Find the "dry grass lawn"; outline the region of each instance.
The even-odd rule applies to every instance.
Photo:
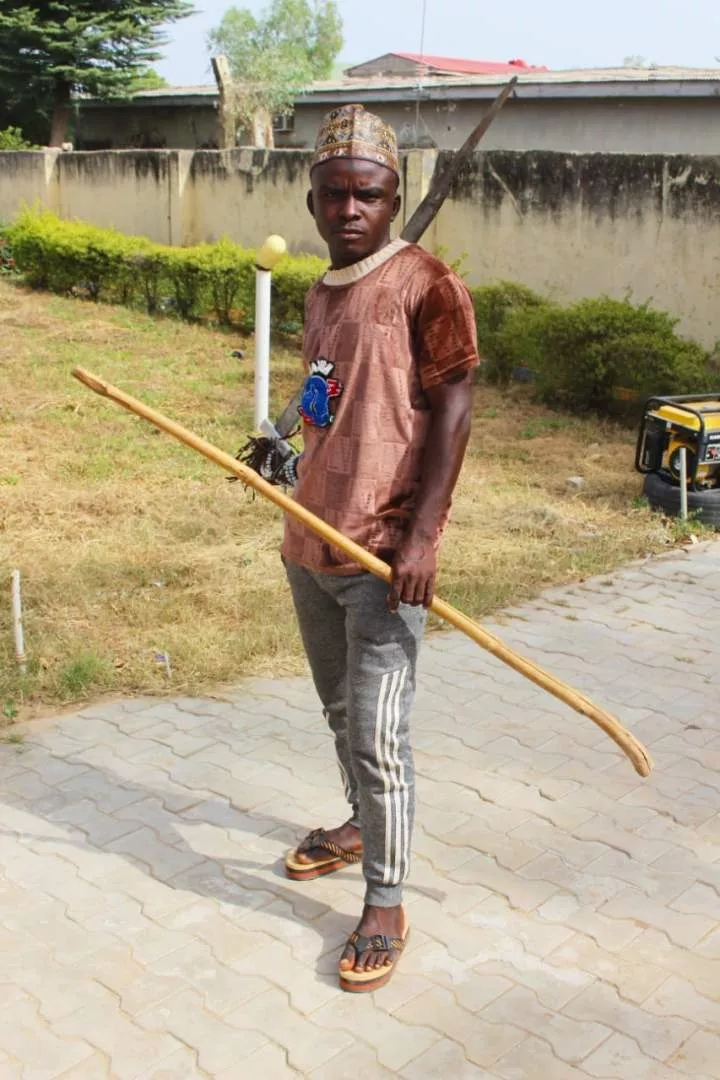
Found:
[[[0,710],[10,719],[109,693],[208,692],[250,673],[287,673],[301,670],[301,652],[278,554],[281,524],[277,510],[248,494],[202,458],[86,390],[69,376],[72,365],[81,363],[233,453],[242,443],[252,423],[252,361],[232,359],[231,350],[247,344],[227,334],[108,306],[38,294],[0,280],[0,581]],[[666,524],[639,503],[640,479],[632,470],[634,433],[612,425],[560,416],[534,404],[523,387],[506,394],[478,387],[474,432],[443,554],[440,594],[475,617],[532,595],[547,585],[581,579],[678,540],[677,525]],[[22,572],[29,670],[22,678],[15,667],[10,623],[9,580],[13,566]],[[299,381],[298,352],[278,349],[273,358],[273,405],[283,405]],[[587,481],[579,493],[569,490],[566,478],[578,474]],[[164,651],[171,659],[171,677],[156,656]]]

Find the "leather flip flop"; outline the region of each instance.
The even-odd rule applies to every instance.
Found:
[[[311,832],[296,849],[288,854],[285,859],[285,868],[287,876],[292,880],[301,881],[312,880],[335,872],[350,864],[362,862],[362,851],[348,851],[330,841],[324,829],[316,829]],[[298,857],[304,854],[303,849],[307,850],[320,849],[327,852],[327,858],[300,861]]]
[[[361,972],[353,970],[339,972],[339,985],[342,990],[353,993],[368,993],[382,988],[389,982],[396,969],[398,961],[406,945],[410,931],[409,924],[405,921],[402,936],[393,939],[379,933],[368,937],[355,932],[350,937],[347,944],[351,945],[355,951],[356,959],[364,952],[388,952],[390,959],[380,968]]]

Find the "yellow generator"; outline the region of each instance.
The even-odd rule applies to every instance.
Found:
[[[673,397],[651,397],[646,403],[640,428],[636,454],[636,469],[645,475],[644,492],[652,507],[676,515],[680,513],[681,449],[686,450],[687,491],[688,511],[705,523],[720,528],[720,393]]]

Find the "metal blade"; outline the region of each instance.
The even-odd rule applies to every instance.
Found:
[[[285,437],[297,427],[299,422],[299,418],[298,409],[300,405],[302,397],[302,388],[300,388],[293,397],[275,422],[274,427],[281,438]]]

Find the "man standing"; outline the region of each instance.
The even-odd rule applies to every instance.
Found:
[[[474,316],[470,295],[457,275],[421,248],[389,237],[400,206],[397,142],[392,128],[357,104],[331,111],[321,126],[312,167],[308,207],[329,250],[332,267],[307,296],[304,349],[307,377],[302,398],[304,450],[297,463],[294,499],[392,566],[391,589],[291,518],[287,518],[282,553],[313,678],[334,738],[340,772],[352,814],[344,826],[313,831],[286,859],[286,873],[295,880],[310,880],[361,860],[366,883],[365,908],[339,962],[340,986],[355,993],[377,989],[389,980],[409,932],[402,904],[402,884],[408,873],[414,808],[414,774],[408,729],[418,650],[435,584],[438,549],[470,432],[472,369],[478,362]]]

